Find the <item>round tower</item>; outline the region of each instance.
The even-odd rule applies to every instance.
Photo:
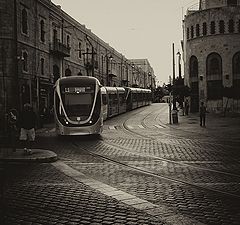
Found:
[[[240,26],[240,0],[200,0],[198,10],[188,10],[183,22],[184,32],[184,59],[185,65],[184,69],[185,73],[185,82],[191,89],[191,94],[190,99],[192,112],[198,112],[200,101],[204,101],[207,105],[209,111],[219,112],[234,111],[240,112]]]

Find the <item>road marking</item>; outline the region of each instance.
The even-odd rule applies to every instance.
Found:
[[[165,128],[163,126],[159,125],[154,125],[155,127],[160,128]]]

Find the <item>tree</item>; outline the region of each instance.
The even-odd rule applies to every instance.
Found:
[[[173,95],[175,95],[177,99],[177,100],[181,106],[182,106],[184,99],[184,97],[186,97],[190,96],[190,88],[186,85],[184,85],[184,79],[182,78],[177,78],[174,83],[173,90]]]
[[[163,87],[158,86],[155,90],[154,93],[154,98],[155,96],[154,102],[160,102],[160,99],[162,99],[162,97],[166,95],[166,92]]]

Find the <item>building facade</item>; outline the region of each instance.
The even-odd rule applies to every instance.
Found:
[[[133,79],[132,83],[138,84],[136,85],[143,88],[155,89],[156,87],[156,81],[155,83],[156,78],[154,74],[154,71],[149,62],[147,59],[129,59],[134,66],[136,66],[136,74],[132,74],[135,75],[131,78]],[[142,73],[143,71],[143,75]]]
[[[53,87],[56,80],[60,77],[76,75],[95,76],[104,86],[138,86],[136,80],[142,80],[146,72],[102,40],[98,37],[89,29],[84,26],[63,11],[60,6],[55,5],[49,0],[0,0],[0,108],[0,124],[4,124],[3,122],[5,113],[11,108],[15,108],[21,110],[24,103],[30,103],[39,116],[43,110],[51,110],[53,103]],[[151,82],[156,82],[147,80],[143,87],[150,87]],[[138,79],[132,79],[138,73]],[[152,68],[151,73],[154,75]]]
[[[183,22],[183,34],[184,38],[183,42],[184,60],[184,78],[185,82],[191,89],[190,103],[192,112],[197,112],[201,101],[205,102],[209,111],[216,112],[240,112],[240,0],[200,0],[197,5],[188,9]]]

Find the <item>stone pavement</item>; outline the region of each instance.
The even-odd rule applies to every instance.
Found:
[[[0,162],[0,188],[1,205],[0,212],[0,224],[56,224],[130,224],[134,225],[147,224],[188,224],[178,221],[179,217],[174,220],[174,216],[169,214],[169,221],[163,220],[159,216],[161,208],[123,192],[98,183],[73,170],[60,161],[53,163],[42,163],[45,162],[50,162],[49,158],[56,161],[57,155],[51,151],[40,149],[34,149],[33,154],[28,156],[23,154],[22,150],[17,150],[16,153],[5,155]],[[179,115],[179,124],[168,125],[168,117],[163,118],[162,123],[170,128],[179,130],[199,132],[199,134],[212,134],[217,133],[222,130],[223,135],[240,133],[240,117],[224,117],[208,114],[207,117],[207,127],[203,128],[199,126],[199,119],[197,114],[191,114],[188,116],[183,116]],[[54,124],[50,124],[37,131],[38,136],[48,136],[54,132]],[[25,162],[40,162],[37,164],[30,164]],[[189,225],[194,224],[189,220]]]
[[[176,124],[169,124],[169,119],[167,115],[167,117],[163,117],[162,123],[174,129],[190,132],[199,133],[200,135],[205,134],[203,135],[214,136],[223,136],[235,141],[240,141],[240,114],[236,114],[231,116],[225,116],[225,117],[221,114],[219,114],[207,113],[206,118],[206,127],[201,127],[200,124],[199,113],[191,113],[190,112],[188,116],[184,115],[183,117],[181,110],[178,113],[178,123]]]

